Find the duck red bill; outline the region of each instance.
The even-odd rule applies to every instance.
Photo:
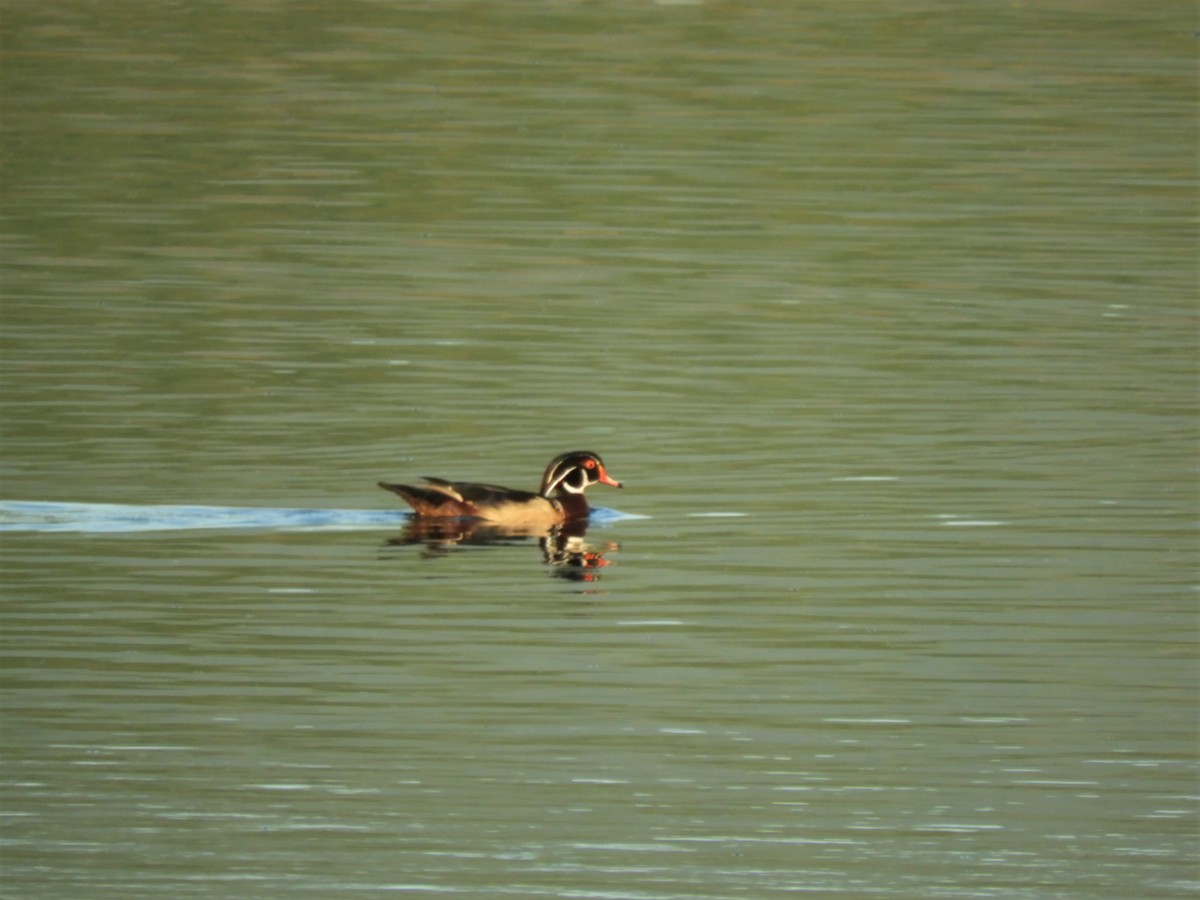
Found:
[[[598,483],[599,483],[618,488],[622,487],[622,483],[614,479],[602,468],[600,469]]]

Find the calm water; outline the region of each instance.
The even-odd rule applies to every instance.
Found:
[[[1200,885],[1197,810],[1197,494],[1194,31],[1191,5],[880,3],[848,4],[486,3],[145,5],[9,4],[0,23],[4,233],[2,499],[387,512],[398,507],[374,482],[431,474],[533,486],[550,456],[579,446],[599,450],[626,490],[595,489],[594,502],[646,518],[606,519],[585,536],[609,565],[561,579],[536,544],[401,545],[387,523],[336,530],[273,527],[4,534],[1,893],[13,897],[519,896],[650,900],[824,896],[1105,898],[1193,896]]]

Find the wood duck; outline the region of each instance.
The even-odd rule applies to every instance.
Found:
[[[510,526],[550,526],[587,517],[590,510],[583,492],[594,483],[621,488],[621,483],[608,475],[599,456],[591,451],[573,451],[556,456],[545,469],[538,492],[531,492],[487,484],[456,482],[425,476],[426,484],[417,486],[379,482],[380,487],[398,494],[411,505],[417,517],[427,518],[450,517],[467,517]]]

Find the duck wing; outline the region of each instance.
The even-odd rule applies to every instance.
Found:
[[[535,492],[512,489],[497,485],[469,482],[457,482],[426,476],[424,485],[413,485],[379,482],[379,486],[400,496],[410,505],[418,516],[492,518],[499,515],[510,516],[524,508],[535,507],[545,518],[545,510],[551,509],[550,502]]]
[[[502,486],[482,483],[450,481],[434,477],[424,476],[430,490],[447,492],[459,500],[479,507],[496,506],[511,503],[523,503],[532,501],[541,496],[535,492],[514,489]]]

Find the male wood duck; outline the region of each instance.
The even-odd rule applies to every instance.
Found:
[[[590,451],[573,451],[556,456],[546,468],[538,492],[533,492],[486,484],[448,481],[440,478],[424,477],[426,484],[417,486],[380,482],[379,486],[398,494],[410,504],[419,518],[450,517],[468,517],[511,526],[551,526],[588,517],[589,507],[583,492],[594,483],[621,488],[621,483],[608,475],[600,456]]]

